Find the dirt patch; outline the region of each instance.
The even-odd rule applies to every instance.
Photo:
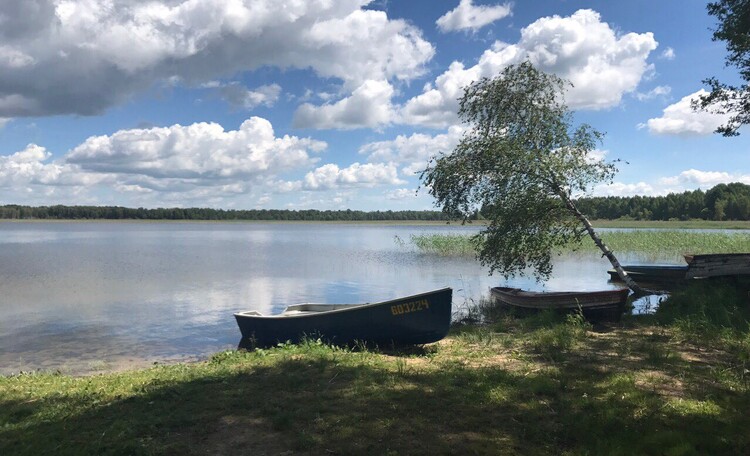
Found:
[[[284,435],[273,430],[270,424],[261,419],[242,416],[230,416],[221,417],[211,433],[200,438],[194,443],[200,453],[209,455],[230,454],[245,454],[257,456],[285,456],[304,455],[309,454],[292,449],[292,444]]]

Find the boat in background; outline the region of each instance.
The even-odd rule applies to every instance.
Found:
[[[635,281],[639,283],[666,285],[679,285],[686,283],[686,274],[689,266],[683,265],[627,265],[622,267],[624,271]],[[610,276],[610,281],[623,282],[614,268],[607,271]]]
[[[687,279],[727,276],[731,276],[750,275],[750,253],[734,253],[730,254],[715,254],[683,255],[688,264],[686,276]]]
[[[234,314],[242,336],[241,346],[266,347],[285,342],[297,343],[306,338],[320,339],[328,343],[339,345],[362,343],[384,347],[431,343],[444,338],[450,327],[452,311],[452,288],[444,288],[429,292],[377,303],[357,304],[312,304],[308,303],[288,306],[282,313],[274,315],[263,315],[256,311],[239,312]]]
[[[571,292],[537,292],[525,291],[517,288],[503,287],[493,287],[490,291],[496,302],[515,308],[534,311],[551,310],[562,312],[574,312],[580,310],[587,319],[594,321],[619,320],[624,310],[630,290],[626,288],[597,291]]]

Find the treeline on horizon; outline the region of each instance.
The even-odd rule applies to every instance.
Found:
[[[0,206],[0,219],[58,219],[73,220],[96,219],[121,220],[212,220],[237,221],[248,220],[271,221],[447,221],[447,216],[439,211],[418,211],[414,210],[396,211],[324,210],[285,210],[269,209],[247,210],[229,210],[205,208],[161,208],[153,209],[112,206],[68,206],[60,205],[35,207],[18,205]]]
[[[0,205],[0,219],[102,219],[119,220],[123,219],[146,220],[248,220],[275,221],[446,221],[456,218],[439,211],[418,211],[414,210],[392,211],[326,210],[286,210],[272,209],[232,210],[201,208],[161,208],[153,209],[112,206],[68,206],[60,205],[35,207],[20,205]],[[576,201],[579,209],[591,219],[678,220],[702,219],[707,220],[750,220],[750,185],[739,183],[718,185],[707,191],[697,190],[663,196],[603,197],[591,197],[581,198]],[[482,219],[481,211],[471,219]]]
[[[590,197],[578,199],[576,203],[580,211],[592,219],[606,219],[610,220],[627,218],[637,220],[690,220],[694,219],[713,220],[750,220],[750,185],[738,183],[719,184],[707,191],[697,190],[680,193],[671,193],[665,196],[599,197]]]

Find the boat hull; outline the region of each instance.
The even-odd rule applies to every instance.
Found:
[[[686,278],[702,278],[730,276],[750,275],[750,253],[736,253],[734,254],[714,254],[692,255],[685,255],[685,259],[688,263]]]
[[[591,320],[618,320],[624,311],[629,292],[628,288],[588,292],[530,292],[515,288],[501,287],[492,287],[491,292],[492,297],[498,302],[511,307],[528,311],[534,311],[551,310],[563,313],[581,311],[585,317]]]
[[[688,270],[688,266],[676,265],[627,265],[622,267],[631,278],[638,283],[657,284],[683,284],[686,280],[686,274]],[[619,275],[615,269],[611,269],[607,271],[612,281],[621,282]]]
[[[285,342],[297,343],[306,338],[321,339],[328,343],[339,345],[351,345],[359,342],[371,345],[387,346],[421,344],[433,342],[444,338],[449,329],[452,311],[452,289],[447,288],[430,292],[378,303],[346,306],[338,305],[313,305],[317,309],[330,307],[332,309],[293,315],[282,314],[269,316],[255,315],[249,312],[234,314],[242,335],[243,345],[270,346]]]

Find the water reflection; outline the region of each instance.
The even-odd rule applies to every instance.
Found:
[[[632,301],[633,310],[632,313],[637,315],[648,314],[654,313],[659,306],[662,301],[668,297],[668,294],[654,294],[640,297]]]
[[[236,223],[120,223],[103,222],[71,223],[0,223],[0,374],[33,369],[59,369],[83,373],[98,367],[157,360],[192,358],[235,347],[239,333],[232,314],[241,310],[256,310],[265,314],[278,312],[288,305],[303,302],[353,303],[379,301],[449,286],[454,288],[454,308],[487,295],[489,287],[507,284],[536,291],[592,290],[621,287],[607,282],[609,264],[594,252],[565,255],[555,259],[555,275],[542,285],[529,276],[507,281],[487,274],[487,270],[471,258],[447,258],[417,252],[394,241],[396,236],[406,240],[417,234],[477,232],[476,226],[418,226]],[[621,262],[636,263],[637,258],[623,254]]]

